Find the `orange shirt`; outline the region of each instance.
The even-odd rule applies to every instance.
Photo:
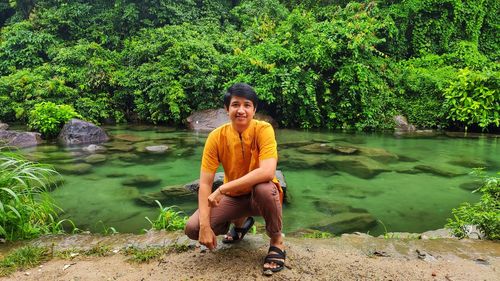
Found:
[[[245,175],[251,171],[259,167],[259,161],[271,158],[278,159],[277,145],[273,128],[269,123],[262,121],[252,120],[248,128],[240,134],[232,127],[231,123],[226,124],[219,127],[210,133],[206,141],[202,157],[201,170],[205,172],[215,173],[221,162],[224,169],[224,183],[237,179]],[[282,191],[278,181],[275,176],[273,180],[282,194]]]

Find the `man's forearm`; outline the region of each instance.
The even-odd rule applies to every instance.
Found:
[[[211,193],[211,186],[210,186],[206,184],[202,184],[200,181],[200,185],[198,193],[199,215],[200,228],[201,227],[210,226],[210,213],[211,209],[209,205],[208,204],[208,197]]]

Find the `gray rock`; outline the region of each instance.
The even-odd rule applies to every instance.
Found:
[[[465,227],[465,231],[466,237],[467,237],[471,239],[478,239],[483,240],[487,237],[486,236],[481,230],[478,226],[474,225],[466,225]]]
[[[161,189],[160,191],[156,192],[149,193],[139,196],[136,200],[137,203],[143,205],[156,206],[156,200],[163,204],[166,203],[170,204],[178,202],[196,202],[197,198],[197,194],[190,191],[181,185],[176,185],[174,186],[168,186]]]
[[[395,131],[400,132],[412,132],[416,130],[415,126],[409,123],[408,122],[406,117],[401,115],[397,115],[393,117],[393,119],[395,123]]]
[[[30,132],[8,131],[4,130],[0,130],[0,145],[11,146],[22,148],[30,147],[35,146],[43,142],[40,133]]]
[[[167,145],[158,145],[154,146],[149,146],[145,147],[145,151],[151,153],[157,154],[161,154],[166,153],[169,148]]]
[[[423,260],[427,262],[433,262],[438,260],[434,257],[434,256],[429,253],[422,250],[416,249],[417,256],[418,258]]]
[[[80,175],[89,173],[92,169],[92,165],[84,163],[78,163],[76,164],[72,164],[58,165],[55,167],[57,171],[59,171],[64,174],[75,174]]]
[[[454,236],[451,230],[443,228],[443,229],[432,230],[421,233],[420,238],[426,240],[431,239],[446,238],[446,239],[450,238],[454,238]]]
[[[217,188],[223,184],[224,177],[224,173],[223,172],[219,172],[215,174],[214,181],[212,187],[212,192],[216,190]],[[183,187],[190,192],[195,193],[197,193],[199,188],[199,179],[198,179],[184,185]]]
[[[93,144],[91,144],[87,146],[82,148],[83,151],[90,153],[94,153],[105,152],[107,149],[104,147],[99,145]]]
[[[336,234],[358,231],[361,232],[365,232],[377,225],[375,218],[371,214],[367,213],[341,213],[326,218],[319,221],[309,228],[315,229],[317,230],[330,232]]]
[[[161,179],[159,178],[146,175],[137,175],[123,181],[122,180],[122,185],[128,186],[143,187],[147,187],[154,186],[160,183]]]
[[[209,132],[222,125],[231,122],[227,114],[225,109],[221,108],[222,109],[212,109],[194,112],[187,119],[188,125],[191,130],[200,131],[204,131]],[[255,119],[265,121],[269,123],[275,127],[277,127],[277,123],[269,116],[257,113],[254,117]]]
[[[9,125],[5,123],[0,122],[0,130],[7,130],[9,127]]]
[[[100,154],[93,154],[84,158],[84,160],[86,163],[93,164],[105,162],[107,159],[106,155]]]
[[[91,123],[77,119],[70,119],[63,127],[58,137],[59,141],[65,145],[83,144],[94,143],[100,143],[105,142],[109,140],[109,138],[103,129]]]
[[[378,236],[378,238],[385,238],[404,239],[418,239],[420,238],[420,234],[419,233],[401,232],[389,232]]]
[[[367,179],[372,178],[381,173],[391,171],[387,166],[372,159],[364,156],[341,156],[339,157],[335,157],[327,160],[327,164],[334,167],[336,169],[350,174],[357,177]]]

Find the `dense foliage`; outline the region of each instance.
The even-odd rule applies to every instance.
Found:
[[[483,173],[479,172],[478,174],[483,180],[482,186],[477,191],[483,193],[480,200],[477,204],[463,203],[457,208],[453,209],[453,218],[448,220],[447,227],[453,231],[455,235],[462,238],[467,236],[469,227],[472,225],[476,225],[486,238],[496,240],[500,239],[500,177],[486,177]]]
[[[255,87],[262,101],[260,108],[275,117],[283,126],[309,128],[350,128],[367,130],[392,128],[392,116],[402,114],[419,127],[432,128],[436,127],[499,131],[499,68],[500,50],[498,33],[500,1],[491,0],[408,0],[374,1],[310,0],[306,1],[278,0],[192,0],[184,1],[162,0],[76,1],[44,0],[16,1],[0,0],[0,121],[27,121],[35,105],[43,101],[71,105],[83,118],[97,122],[112,121],[140,121],[181,125],[193,110],[221,107],[221,94],[232,82],[247,82]]]
[[[44,234],[50,234],[63,232],[62,225],[62,221],[57,220],[59,210],[48,194],[48,187],[54,184],[59,176],[56,172],[49,167],[26,160],[16,154],[0,150],[0,236],[4,237],[8,240],[13,240],[34,238]]]

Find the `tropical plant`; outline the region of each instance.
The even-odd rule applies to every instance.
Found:
[[[160,212],[156,220],[152,221],[146,216],[146,220],[151,224],[151,229],[159,230],[164,229],[170,231],[180,230],[184,229],[188,218],[187,216],[183,215],[184,213],[180,211],[175,210],[176,206],[164,207],[162,205],[157,199],[155,201],[159,207]]]
[[[61,209],[56,206],[48,193],[47,188],[55,182],[60,175],[49,166],[41,164],[30,162],[14,152],[9,152],[4,148],[0,150],[0,236],[5,237],[6,240],[17,240],[34,238],[44,234],[59,233],[63,233],[63,223],[68,220],[62,220],[58,221],[58,214]]]
[[[496,240],[500,239],[500,176],[486,176],[482,169],[475,169],[473,173],[475,175],[482,179],[483,184],[478,189],[472,192],[481,192],[482,194],[480,201],[474,204],[466,203],[461,204],[459,207],[452,210],[453,218],[449,219],[446,227],[451,229],[455,236],[462,238],[467,236],[469,227],[473,225],[477,226],[480,231],[489,239]]]
[[[66,122],[72,118],[82,118],[74,109],[71,105],[57,105],[51,102],[42,102],[34,106],[36,107],[29,113],[29,122],[28,124],[30,128],[39,131],[43,135],[47,137],[52,137],[57,136],[60,131],[62,127]]]
[[[491,125],[498,127],[500,126],[500,72],[490,69],[486,69],[481,72],[473,71],[467,68],[459,71],[458,80],[451,82],[450,86],[444,90],[445,98],[445,103],[444,105],[447,110],[447,118],[464,124],[466,131],[468,126],[477,125],[483,129]]]

